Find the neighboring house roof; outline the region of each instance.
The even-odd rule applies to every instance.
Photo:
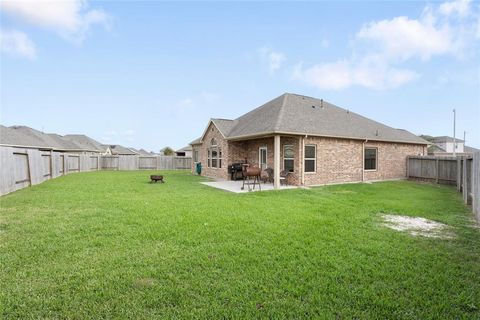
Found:
[[[87,149],[73,142],[63,138],[63,137],[57,134],[46,134],[46,140],[51,141],[52,141],[52,145],[58,146],[64,150],[69,150],[82,151]]]
[[[138,152],[142,155],[151,155],[151,152],[149,152],[142,148],[143,149],[139,149]]]
[[[464,152],[467,153],[475,153],[479,151],[480,151],[480,149],[475,148],[467,146],[464,146]]]
[[[90,150],[94,150],[100,152],[105,152],[106,148],[99,142],[95,140],[94,139],[82,134],[70,134],[63,136],[63,138],[73,142],[82,147]]]
[[[0,144],[24,147],[34,147],[44,149],[49,149],[65,151],[92,151],[64,138],[57,134],[47,134],[26,126],[13,126],[9,127],[1,126],[0,139]]]
[[[138,149],[130,147],[128,149],[136,153],[136,154],[145,156],[146,155],[150,156],[151,154],[151,153],[143,149]]]
[[[432,140],[433,143],[452,142],[455,140],[453,139],[455,138],[448,136],[439,136],[437,137],[433,137]],[[459,143],[461,143],[465,141],[457,138],[456,137],[455,141]]]
[[[444,153],[447,151],[442,148],[436,145],[430,145],[427,150],[428,152],[428,154],[440,153]]]
[[[19,127],[7,127],[0,124],[0,143],[3,145],[7,145],[27,147],[34,147],[47,148],[49,147],[43,139],[41,139],[36,135],[32,134],[28,134],[23,130],[19,130]]]
[[[186,146],[182,148],[175,151],[176,152],[181,152],[192,151],[192,147],[189,145],[187,146]]]
[[[190,145],[194,145],[201,144],[202,142],[202,137],[200,137],[196,139],[191,142],[190,141]]]
[[[216,119],[210,119],[227,139],[240,139],[271,134],[290,134],[307,135],[367,140],[399,142],[419,144],[429,144],[429,142],[403,129],[395,129],[319,99],[290,93],[286,93],[274,99],[234,120]],[[202,137],[206,134],[206,129]]]
[[[111,151],[112,155],[136,155],[137,153],[127,148],[120,145],[105,145],[105,147],[109,147]]]

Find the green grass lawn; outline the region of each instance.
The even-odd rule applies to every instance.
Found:
[[[459,195],[453,187],[403,182],[340,185],[326,187],[241,194],[232,194],[200,184],[201,178],[182,172],[165,172],[166,184],[148,184],[150,172],[97,172],[72,174],[1,197],[0,226],[1,318],[133,318],[352,318],[439,319],[480,318],[480,229],[474,227],[471,212],[462,203]],[[390,213],[428,218],[451,225],[457,238],[447,240],[411,236],[382,226],[381,213]]]

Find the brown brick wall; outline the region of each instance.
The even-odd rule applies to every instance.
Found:
[[[305,145],[314,144],[317,148],[316,173],[304,173],[305,185],[315,185],[335,183],[357,182],[362,181],[363,163],[363,141],[354,140],[317,137],[306,137]],[[227,165],[237,162],[242,162],[247,158],[248,163],[259,166],[259,147],[267,146],[267,166],[273,168],[274,149],[273,151],[274,138],[272,137],[242,141],[227,142],[215,126],[211,125],[208,129],[202,145],[194,146],[194,150],[199,149],[199,158],[202,163],[202,175],[215,178],[228,179]],[[406,177],[406,156],[411,155],[425,154],[426,150],[424,146],[397,143],[375,142],[369,142],[364,146],[377,148],[377,171],[364,171],[364,180],[402,179]],[[289,184],[300,185],[303,168],[303,164],[300,160],[303,152],[301,142],[302,137],[294,136],[289,137],[281,136],[281,170],[283,170],[283,147],[287,144],[293,145],[295,152],[294,171],[289,178]],[[207,168],[207,149],[212,138],[215,138],[222,149],[223,161],[221,169]],[[193,173],[196,167],[192,166]]]
[[[194,146],[192,151],[199,150],[199,160],[202,165],[202,171],[201,175],[214,178],[226,179],[230,178],[227,171],[229,150],[229,143],[224,139],[222,135],[219,131],[214,124],[210,124],[204,137],[202,144]],[[219,148],[221,148],[222,152],[222,168],[209,168],[207,158],[207,151],[210,146],[211,140],[213,138],[216,140]],[[192,161],[192,172],[195,173],[195,165]]]
[[[358,140],[339,139],[315,137],[309,137],[305,139],[305,145],[312,144],[317,146],[317,160],[315,173],[305,173],[305,185],[312,185],[362,181],[363,161],[363,142]],[[373,147],[377,148],[377,171],[364,171],[364,181],[372,180],[399,179],[406,177],[406,157],[409,155],[415,155],[424,154],[425,151],[423,146],[397,143],[375,142],[367,142],[364,147]]]
[[[424,146],[393,143],[379,142],[374,143],[367,143],[366,146],[376,147],[378,156],[377,165],[377,171],[365,171],[365,180],[380,180],[391,179],[406,178],[406,157],[409,155],[427,155],[423,147]]]

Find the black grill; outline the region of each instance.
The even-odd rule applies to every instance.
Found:
[[[243,175],[242,168],[243,163],[234,163],[228,166],[228,172],[229,172],[231,176],[231,180],[243,180]]]

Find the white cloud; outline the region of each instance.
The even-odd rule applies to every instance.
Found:
[[[260,57],[261,60],[268,65],[268,69],[271,74],[275,73],[275,72],[281,68],[283,64],[286,60],[286,56],[285,54],[281,52],[275,51],[267,47],[263,47],[258,50]]]
[[[418,20],[402,16],[379,21],[373,21],[366,24],[356,33],[352,57],[331,62],[324,62],[305,68],[299,64],[294,71],[294,78],[305,82],[321,89],[340,90],[356,85],[374,89],[382,89],[395,88],[416,80],[421,76],[418,72],[400,66],[410,60],[416,59],[427,61],[433,57],[449,55],[461,59],[476,51],[476,42],[480,37],[480,11],[478,7],[472,8],[469,0],[460,0],[451,2],[446,2],[436,7],[426,6]]]
[[[464,16],[468,15],[470,12],[470,0],[458,0],[456,1],[446,2],[440,5],[439,7],[439,11],[442,15],[448,16],[456,14],[463,17]]]
[[[439,55],[448,53],[455,50],[454,39],[449,27],[445,26],[437,27],[428,22],[412,19],[405,17],[397,17],[390,20],[384,20],[377,22],[371,22],[366,25],[357,33],[356,38],[362,40],[368,40],[373,42],[373,44],[378,46],[382,53],[392,58],[398,58],[404,60],[417,56],[424,60],[428,60],[433,55]]]
[[[93,25],[98,24],[108,27],[111,19],[103,10],[95,9],[88,9],[87,0],[63,0],[59,1],[45,0],[20,0],[18,1],[0,1],[0,8],[5,12],[26,22],[36,26],[52,29],[64,37],[72,41],[79,43],[83,40],[87,32]]]
[[[31,59],[36,59],[36,49],[35,45],[31,39],[24,33],[19,31],[13,30],[0,30],[0,45],[1,51],[6,53],[12,56],[21,57]]]
[[[358,62],[349,60],[340,60],[330,63],[318,64],[304,70],[301,65],[297,66],[294,74],[294,78],[302,80],[311,85],[321,89],[332,90],[340,90],[356,85],[374,89],[384,89],[395,88],[417,79],[421,76],[413,70],[393,68],[379,58],[373,56],[367,57]]]

